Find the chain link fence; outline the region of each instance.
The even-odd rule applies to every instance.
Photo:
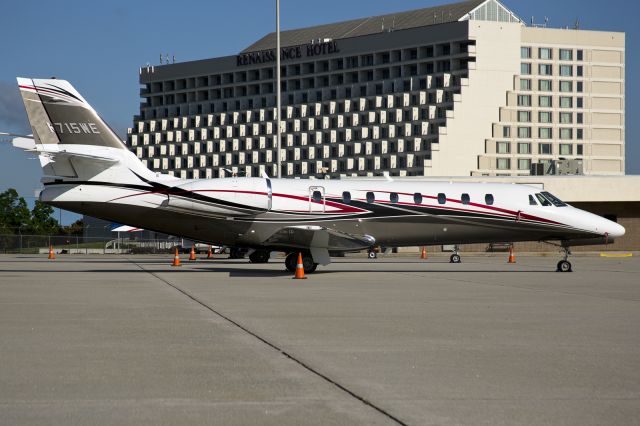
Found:
[[[175,248],[191,247],[192,243],[178,239],[157,239],[153,240],[122,238],[111,239],[64,235],[48,235],[0,234],[0,253],[40,254],[48,252],[51,246],[56,253],[69,254],[138,254],[171,253]]]

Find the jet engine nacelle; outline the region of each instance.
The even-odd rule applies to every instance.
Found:
[[[228,179],[202,180],[189,182],[175,187],[168,194],[165,206],[170,209],[216,216],[252,216],[269,210],[271,194],[266,179],[258,178],[230,178]]]

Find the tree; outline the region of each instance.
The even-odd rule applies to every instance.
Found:
[[[84,223],[82,219],[78,219],[73,223],[67,226],[63,227],[61,231],[65,234],[70,235],[82,236],[83,235],[84,227]]]
[[[60,232],[60,226],[57,220],[51,216],[54,212],[54,208],[37,200],[31,212],[31,217],[29,229],[30,232],[36,234],[56,234]]]
[[[21,232],[21,228],[27,228],[30,224],[32,218],[24,198],[20,197],[15,189],[12,188],[0,193],[0,234],[16,234]]]

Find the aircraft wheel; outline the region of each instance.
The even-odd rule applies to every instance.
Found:
[[[287,255],[285,259],[285,266],[287,270],[291,272],[295,272],[297,263],[298,252],[292,252]]]
[[[377,253],[374,251],[369,251],[368,254],[368,258],[371,259],[376,259],[377,257]]]
[[[250,262],[255,263],[267,263],[269,259],[270,255],[270,252],[266,250],[255,250],[249,257]]]
[[[305,274],[314,273],[317,268],[318,264],[314,262],[312,256],[303,254],[303,266]]]
[[[452,254],[450,257],[450,263],[461,263],[461,258],[459,254]]]
[[[562,260],[558,262],[557,267],[557,272],[572,272],[572,266],[570,262],[565,260]]]

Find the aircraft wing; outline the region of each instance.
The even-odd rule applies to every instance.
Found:
[[[310,250],[313,257],[318,263],[325,265],[330,263],[329,254],[329,250],[334,251],[354,251],[368,248],[375,244],[375,239],[368,235],[354,235],[323,227],[314,225],[302,225],[300,226],[292,226],[281,228],[264,241],[263,244],[273,247],[281,246],[288,248],[294,247]]]

